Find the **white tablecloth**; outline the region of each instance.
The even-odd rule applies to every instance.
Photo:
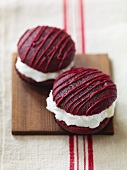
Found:
[[[127,170],[127,77],[127,0],[73,0],[69,1],[65,0],[20,0],[4,0],[0,2],[0,170],[60,170],[81,170],[85,169],[94,170],[92,169],[101,170]],[[112,63],[113,78],[118,87],[118,97],[115,117],[114,122],[115,133],[114,136],[103,136],[81,137],[73,136],[75,137],[63,136],[13,136],[11,133],[12,96],[11,85],[11,71],[12,67],[11,63],[12,57],[12,53],[16,51],[16,45],[19,38],[26,29],[27,29],[39,25],[53,25],[62,28],[66,27],[67,32],[71,34],[76,43],[76,48],[78,53],[86,52],[90,54],[103,53],[108,53]],[[83,40],[85,44],[83,48]]]

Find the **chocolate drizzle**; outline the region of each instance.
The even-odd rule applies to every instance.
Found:
[[[73,59],[74,57],[75,49],[75,45],[73,41],[70,36],[62,30],[54,27],[42,26],[38,26],[38,27],[28,30],[23,34],[18,43],[18,52],[22,62],[26,63],[26,64],[35,69],[44,72],[52,72],[57,71],[64,68],[68,66]]]
[[[60,75],[55,81],[53,88],[53,100],[56,102],[57,106],[65,110],[67,111],[65,112],[71,113],[74,115],[86,115],[86,116],[99,113],[109,107],[115,100],[117,96],[117,93],[116,86],[110,78],[109,76],[96,69],[90,68],[75,68]]]

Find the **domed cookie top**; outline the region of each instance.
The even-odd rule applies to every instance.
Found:
[[[33,68],[37,70],[45,73],[50,72],[55,72],[57,71],[65,68],[70,64],[74,57],[75,51],[75,46],[74,42],[71,38],[65,31],[58,28],[46,26],[37,26],[37,27],[30,29],[29,29],[23,34],[18,43],[18,54],[22,62]]]
[[[75,68],[73,69],[65,72],[58,76],[54,83],[52,92],[53,96],[53,99],[58,107],[73,115],[84,115],[88,116],[92,115],[97,114],[110,107],[112,104],[116,99],[117,95],[117,91],[116,86],[110,78],[109,76],[96,69],[92,68]]]

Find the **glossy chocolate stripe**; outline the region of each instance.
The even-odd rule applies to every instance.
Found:
[[[62,44],[62,40],[61,42],[60,40],[58,44],[57,42],[57,46],[56,44],[55,49],[49,59],[46,65],[45,70],[45,72],[48,67],[55,54],[57,51],[57,49],[58,51],[61,45],[61,43],[63,47],[67,44],[66,43],[64,44]],[[69,35],[68,38],[65,34],[63,37],[64,37],[63,40],[66,39],[65,43],[66,41],[68,42],[70,39]],[[57,57],[58,60],[58,57],[60,61],[60,57],[61,53],[59,53]],[[58,71],[60,69],[58,66]]]
[[[91,112],[90,111],[95,105],[96,107],[98,103],[99,105],[99,103],[104,101],[104,100],[109,98],[112,97],[116,97],[116,94],[111,94],[113,95],[109,95],[105,97],[104,97],[100,100],[95,103],[95,104],[90,107],[86,113],[87,116],[87,112]],[[91,115],[91,114],[90,113],[90,115]]]
[[[38,53],[42,48],[44,44],[47,40],[48,36],[49,38],[53,32],[54,32],[55,28],[52,28],[44,38],[42,38],[42,40],[40,42],[40,47],[38,48],[36,53]],[[36,62],[34,64],[34,68],[38,67],[37,66],[37,65],[41,59],[41,58],[43,55],[42,53],[39,57],[38,55],[38,58]],[[43,54],[45,51],[44,49]],[[42,34],[39,35],[42,36]]]
[[[56,97],[57,93],[55,92],[60,85],[62,87],[58,90],[60,91],[63,87],[62,86],[63,83],[76,76],[73,74],[72,73],[71,77],[68,77],[66,73],[64,74],[65,73],[62,74],[55,80],[53,90],[53,99]],[[61,82],[58,80],[62,78],[65,77],[64,82],[62,80]],[[67,84],[66,84],[65,87],[69,85]],[[59,82],[60,82],[60,83],[59,84]]]
[[[36,41],[38,41],[39,37],[40,39],[40,34],[41,36],[47,27],[43,27],[42,30],[41,28],[37,36],[33,42],[32,45],[34,47],[38,45]],[[31,67],[37,55],[37,52],[38,54],[40,47],[41,49],[41,43],[40,46],[39,45],[38,49],[33,56],[30,63],[30,65]],[[39,43],[40,43],[40,42],[39,41]]]
[[[54,44],[54,40],[57,39],[58,36],[60,36],[60,34],[64,33],[60,30],[57,32],[56,32],[55,36],[54,36],[46,48],[44,54],[42,51],[41,56],[44,55],[52,44],[53,42]],[[43,61],[41,61],[38,66],[40,68],[43,63]],[[64,38],[60,39],[63,40],[63,39]],[[46,58],[46,57],[45,56],[45,58]]]
[[[40,30],[34,40],[32,44],[33,47],[37,46],[43,41],[43,37],[39,42],[39,40],[44,32],[46,30],[47,26],[45,27],[41,27],[43,28],[39,27],[40,29]]]
[[[89,89],[84,93],[80,96],[78,97],[78,101],[81,101],[79,102],[78,103],[74,105],[75,102],[77,102],[77,99],[72,102],[71,103],[68,107],[67,109],[68,111],[73,104],[74,106],[72,110],[71,109],[72,114],[77,106],[78,107],[82,102],[85,106],[84,100],[86,100],[86,98],[82,100],[82,98],[92,90],[94,90],[92,89],[99,86],[99,85],[104,84],[107,80],[104,82],[102,82],[94,85],[93,88],[92,88]],[[93,83],[92,81],[91,85]],[[70,101],[72,99],[71,97]],[[88,87],[83,87],[86,88]],[[78,110],[77,113],[78,115]],[[94,80],[94,82],[95,82],[95,81]],[[90,84],[89,83],[89,85],[90,85]],[[79,92],[79,91],[78,90],[78,92]]]
[[[64,40],[68,38],[68,39],[70,38],[66,36],[68,35],[65,36],[65,34],[60,40],[58,44],[54,47],[53,46],[52,50],[49,50],[51,51],[47,54],[45,55],[49,56],[52,52],[52,54],[49,59],[48,62],[48,63],[45,68],[45,73],[47,69],[51,60],[53,59],[54,55],[57,51],[58,49],[59,51],[59,46],[61,45]],[[57,35],[55,36],[54,37],[47,48],[47,51],[51,44],[52,45],[53,44],[55,39],[59,39],[57,38],[61,35],[60,34],[64,33],[60,30],[59,34],[55,34]],[[60,56],[58,53],[57,59],[60,60],[62,59],[58,56]],[[40,62],[39,67],[42,67],[40,66],[44,63],[42,62]],[[46,54],[46,51],[45,52]]]
[[[75,44],[73,42],[69,44],[67,49],[66,50],[66,51],[63,57],[61,62],[60,63],[58,67],[58,69],[60,69],[62,65],[64,60],[68,54],[69,53],[69,49],[70,51],[73,46]]]
[[[83,86],[91,80],[89,78],[89,80],[85,82],[79,86],[76,87],[76,88],[69,91],[68,94],[69,95],[74,92],[76,91],[74,90],[78,91],[72,96],[74,97],[83,90],[86,86]],[[67,100],[66,101],[64,104],[64,105],[68,103],[70,99],[71,100],[72,99],[70,98]],[[94,81],[94,80],[90,82],[89,85],[91,85]],[[102,83],[104,83],[103,81]],[[99,78],[98,79],[99,81]],[[95,87],[95,86],[94,85],[94,87]],[[65,97],[66,97],[66,96],[65,95]]]
[[[85,76],[83,75],[88,76],[92,73],[88,71],[90,70],[86,70],[86,72],[78,72],[77,74],[77,78],[76,78],[72,80],[67,84],[67,82],[64,86],[61,86],[61,85],[65,82],[68,81],[68,80],[73,78],[74,77],[76,77],[75,73],[74,75],[73,72],[75,69],[71,70],[69,73],[69,71],[64,73],[58,77],[58,81],[57,83],[57,78],[56,80],[54,84],[55,84],[55,88],[53,88],[53,93],[55,98],[56,95],[55,94],[56,87],[57,88],[60,86],[62,87],[59,89],[59,91],[69,85],[79,80]],[[64,77],[62,76],[65,75],[67,76],[68,77],[64,79],[64,81],[63,83],[63,81],[60,83],[58,83],[60,79]],[[73,75],[70,77],[68,76],[67,75],[70,73]],[[96,71],[96,73],[100,73],[96,70],[93,74],[92,72],[93,75]],[[86,74],[87,73],[89,74]],[[80,76],[82,77],[79,77]]]
[[[79,72],[78,75],[78,77],[80,73],[81,75],[81,77],[76,78],[72,80],[68,83],[67,83],[64,85],[60,87],[62,88],[58,88],[60,89],[56,92],[55,93],[56,88],[57,88],[65,82],[72,78],[76,76],[75,74],[70,77],[68,75],[67,79],[63,80],[65,81],[60,83],[62,84],[57,85],[54,89],[53,87],[53,93],[54,99],[58,93],[63,89],[73,83],[77,81],[78,80],[79,80],[85,76],[83,75],[87,73],[81,72]],[[70,72],[66,72],[67,76],[69,73]],[[56,101],[56,102],[58,106],[57,99]],[[55,84],[57,83],[56,81]],[[89,72],[88,74],[90,74]],[[58,79],[58,81],[59,81],[59,80]]]
[[[31,36],[33,35],[31,34],[35,34],[34,33],[39,27],[40,26],[36,27],[35,28],[31,30],[30,34],[26,37],[22,43],[22,44],[19,45],[18,52],[20,50],[25,43],[29,38]],[[29,51],[31,47],[31,45],[27,50],[25,54],[23,60],[22,58],[23,63],[26,58],[27,54]],[[25,33],[24,36],[26,35]]]
[[[85,101],[86,102],[83,102],[81,106],[77,109],[77,114],[81,108],[90,100],[92,100],[90,99],[99,93],[105,90],[107,90],[107,86],[106,88],[101,88],[103,89],[99,90],[98,91],[93,93],[93,95],[91,95],[91,96],[86,98]],[[89,115],[88,110],[86,112],[86,116]],[[113,86],[112,89],[114,89],[114,85],[115,84],[110,85]],[[103,99],[102,99],[98,101],[103,101]],[[109,87],[108,86],[108,88],[109,88]]]
[[[81,84],[76,87],[75,87],[67,93],[66,94],[65,96],[64,94],[64,98],[71,94],[72,93],[76,91],[77,91],[76,94],[76,95],[80,92],[84,89],[86,88],[93,83],[96,82],[95,78],[98,78],[99,81],[100,75],[99,75],[95,77],[92,78],[94,79],[89,79],[86,81],[85,81]],[[70,98],[68,99],[71,100],[75,95],[74,95]],[[61,98],[61,101],[59,101],[59,104],[57,103],[59,107],[60,102],[63,100]],[[67,111],[69,111],[69,107],[68,106]],[[89,84],[85,84],[88,83],[88,82],[90,81],[90,83]],[[86,93],[83,93],[84,96]],[[75,103],[77,100],[76,98]],[[66,104],[68,101],[67,99],[67,101]],[[90,75],[91,75],[91,74],[90,73]],[[84,78],[84,77],[83,76],[83,78]],[[90,88],[90,90],[91,90],[91,89]],[[78,90],[79,90],[79,91],[78,92]],[[73,102],[72,101],[72,103],[73,103]]]

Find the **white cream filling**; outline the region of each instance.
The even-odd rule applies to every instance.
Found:
[[[115,102],[107,109],[98,114],[95,114],[91,116],[81,116],[73,115],[60,108],[57,107],[55,102],[53,101],[52,90],[51,91],[49,95],[49,96],[46,101],[47,101],[47,107],[46,107],[47,109],[55,114],[55,118],[59,120],[60,121],[64,121],[68,126],[70,125],[74,125],[80,127],[84,127],[95,128],[99,126],[102,121],[106,118],[109,118],[113,116],[114,115],[115,103]]]
[[[37,82],[40,82],[45,81],[51,79],[56,79],[58,75],[59,75],[64,72],[71,69],[74,65],[74,64],[73,60],[67,67],[63,69],[58,71],[59,72],[55,72],[43,73],[34,69],[30,67],[24,63],[22,63],[20,57],[18,57],[17,60],[16,64],[14,65],[16,65],[16,69],[22,74],[29,78],[31,78]]]

